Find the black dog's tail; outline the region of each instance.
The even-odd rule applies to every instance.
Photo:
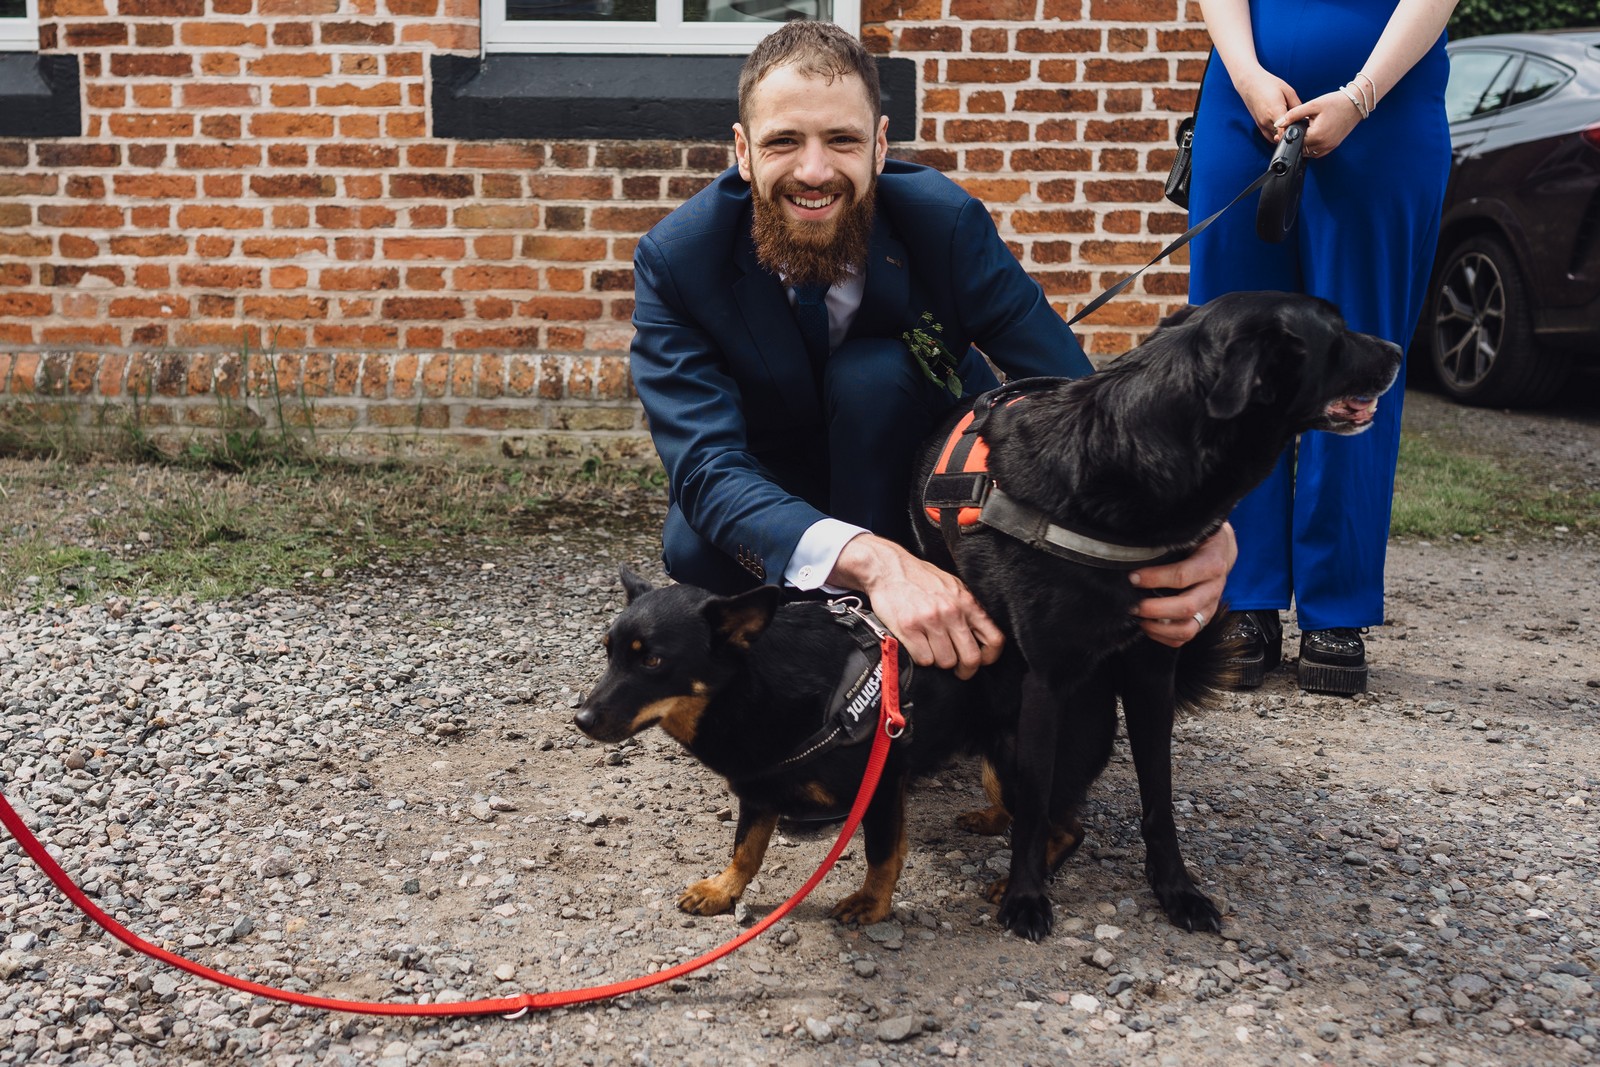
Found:
[[[1238,682],[1239,670],[1230,661],[1242,651],[1239,641],[1224,638],[1227,608],[1221,608],[1214,619],[1192,639],[1180,648],[1175,681],[1177,710],[1187,713],[1198,712],[1216,704],[1221,696]]]

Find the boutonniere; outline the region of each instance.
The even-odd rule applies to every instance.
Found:
[[[921,324],[903,333],[902,338],[925,376],[936,385],[949,391],[958,400],[963,394],[962,384],[956,372],[957,360],[938,337],[944,327],[934,319],[932,312],[924,311],[919,319]]]

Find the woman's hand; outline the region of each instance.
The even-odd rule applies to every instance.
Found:
[[[1235,82],[1235,86],[1263,137],[1275,144],[1280,138],[1282,125],[1279,120],[1292,109],[1300,106],[1301,101],[1292,86],[1263,68],[1258,66],[1240,80]]]
[[[1339,146],[1361,118],[1352,100],[1338,89],[1291,108],[1276,122],[1279,132],[1288,125],[1302,119],[1308,119],[1304,150],[1307,156],[1314,157],[1325,156]]]

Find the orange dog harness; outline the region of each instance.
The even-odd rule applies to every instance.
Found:
[[[1058,379],[1022,379],[980,396],[969,413],[954,426],[922,490],[926,520],[939,528],[953,556],[959,536],[989,528],[1009,535],[1042,552],[1098,568],[1128,570],[1183,558],[1198,544],[1149,546],[1129,545],[1108,539],[1102,531],[1057,524],[1041,511],[1004,493],[988,471],[989,447],[981,435],[986,421],[997,411],[1025,398],[1029,390],[1047,388]],[[1214,532],[1220,521],[1207,530],[1200,540]]]

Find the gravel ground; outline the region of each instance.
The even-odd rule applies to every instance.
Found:
[[[835,925],[826,908],[860,881],[859,843],[814,898],[757,941],[709,971],[616,1002],[504,1020],[418,1022],[305,1011],[226,991],[132,955],[73,912],[12,842],[0,847],[0,1064],[740,1064],[1049,1063],[1254,1064],[1594,1064],[1600,1057],[1600,820],[1600,665],[1595,657],[1598,543],[1557,535],[1548,540],[1392,546],[1391,623],[1372,637],[1373,692],[1355,700],[1300,695],[1289,672],[1179,725],[1175,745],[1180,834],[1195,877],[1226,911],[1223,936],[1181,933],[1166,922],[1144,884],[1132,766],[1121,749],[1089,804],[1087,844],[1056,879],[1057,935],[1037,946],[998,931],[978,888],[1008,863],[1005,840],[962,833],[952,819],[979,797],[974,767],[955,763],[914,793],[910,856],[891,920],[862,930]],[[659,578],[654,531],[633,515],[560,517],[514,552],[465,546],[416,566],[372,569],[325,589],[269,590],[236,602],[124,601],[0,611],[0,786],[90,894],[144,937],[242,977],[326,995],[436,1001],[593,985],[652,971],[719,944],[788,896],[827,851],[830,834],[780,834],[739,915],[705,919],[677,912],[676,893],[725,864],[733,829],[725,787],[656,731],[614,749],[587,741],[569,723],[580,694],[602,669],[597,637],[620,605],[619,562]],[[1594,479],[1600,421],[1463,412],[1422,396],[1407,418],[1448,433],[1477,425],[1565,476]]]

